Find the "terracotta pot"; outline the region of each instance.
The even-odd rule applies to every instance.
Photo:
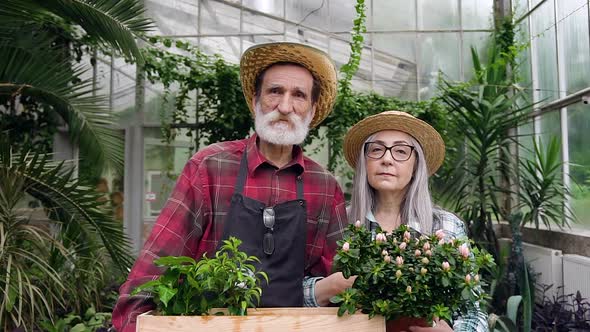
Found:
[[[395,332],[406,331],[410,332],[409,327],[412,326],[428,327],[430,326],[425,319],[421,318],[409,317],[401,317],[394,320],[390,320],[386,321],[386,332]]]

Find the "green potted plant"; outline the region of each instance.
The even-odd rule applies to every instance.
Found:
[[[198,261],[188,257],[162,257],[153,262],[166,269],[158,279],[148,282],[135,289],[134,294],[150,292],[157,307],[154,311],[138,316],[137,332],[168,331],[184,332],[193,331],[222,331],[226,330],[247,331],[304,330],[308,332],[323,331],[331,328],[336,329],[351,328],[356,331],[370,331],[374,332],[385,331],[385,324],[383,320],[375,319],[369,321],[365,315],[353,315],[346,317],[339,317],[335,315],[337,308],[257,308],[262,291],[260,282],[272,282],[264,272],[256,270],[254,263],[259,259],[238,250],[241,240],[230,237],[212,259],[205,256]]]
[[[429,326],[435,316],[441,319],[451,319],[451,315],[456,312],[464,312],[468,305],[486,298],[482,288],[484,283],[480,276],[480,270],[494,266],[492,255],[471,247],[468,238],[445,241],[443,231],[438,231],[431,236],[419,235],[404,224],[391,234],[385,234],[378,228],[375,238],[359,221],[349,227],[335,258],[336,268],[341,270],[345,277],[357,276],[353,286],[334,299],[340,306],[337,314],[353,313],[360,310],[372,317],[380,314],[387,320],[388,331],[407,330],[407,325],[416,325]]]

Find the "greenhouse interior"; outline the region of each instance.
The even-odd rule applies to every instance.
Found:
[[[226,218],[227,210],[213,211],[213,198],[197,198],[183,214],[187,234],[203,239],[194,252],[184,239],[170,252],[152,245],[176,212],[171,210],[193,199],[179,188],[189,186],[198,193],[215,184],[184,181],[198,155],[217,147],[216,143],[261,137],[241,76],[243,55],[260,44],[279,43],[301,44],[328,58],[336,70],[335,95],[327,117],[307,134],[301,146],[304,155],[332,176],[343,195],[338,241],[345,239],[358,199],[357,172],[344,155],[351,129],[365,119],[386,111],[403,111],[432,126],[444,141],[442,166],[426,180],[432,205],[455,215],[469,240],[471,262],[489,266],[461,278],[463,302],[443,308],[429,304],[415,316],[437,307],[435,331],[590,331],[590,149],[585,145],[590,143],[590,0],[44,0],[3,0],[0,6],[0,329],[6,331],[136,331],[117,326],[116,319],[132,320],[114,309],[129,295],[126,284],[145,261],[137,258],[196,255],[189,259],[199,265],[206,236],[218,236],[206,255],[212,258],[224,227],[204,226],[200,218]],[[388,322],[398,316],[386,306],[405,307],[399,298],[383,299],[372,307],[347,299],[350,288],[331,299],[345,311],[383,315]],[[353,255],[348,246],[331,238],[320,239],[339,247],[324,251],[333,269],[322,274],[304,274],[315,278],[315,289]],[[480,297],[474,303],[484,324],[469,328],[462,322],[467,289]],[[174,296],[160,278],[146,298],[161,311]],[[307,227],[328,227],[330,216],[308,216],[315,203],[307,202]],[[404,264],[394,258],[374,265],[393,272]],[[404,301],[416,301],[423,293],[404,287]],[[371,188],[370,208],[375,209],[379,190]],[[454,281],[444,264],[435,271],[448,272],[444,285]],[[273,225],[259,223],[272,239]],[[242,301],[244,308],[258,305],[255,300]],[[397,164],[395,151],[383,144]],[[366,280],[360,274],[352,289]],[[256,101],[267,91],[256,90]],[[318,78],[310,68],[315,89]],[[426,271],[415,282],[425,282]]]

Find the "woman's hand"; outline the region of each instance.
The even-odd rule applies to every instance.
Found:
[[[337,272],[332,274],[327,277],[316,282],[315,287],[315,292],[316,302],[321,306],[327,306],[330,302],[330,298],[341,293],[346,289],[352,287],[353,284],[357,276],[352,276],[346,280],[341,272]]]
[[[453,330],[448,324],[445,320],[435,319],[434,322],[436,323],[434,327],[424,327],[412,326],[408,329],[412,332],[447,332],[451,331],[452,332]]]

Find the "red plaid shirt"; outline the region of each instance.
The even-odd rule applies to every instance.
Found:
[[[156,222],[126,281],[120,288],[120,296],[112,315],[113,324],[118,331],[125,332],[135,331],[136,316],[155,307],[146,295],[129,296],[134,288],[143,283],[157,278],[162,271],[153,264],[153,260],[167,255],[201,257],[204,253],[213,254],[222,235],[224,222],[229,209],[231,196],[234,192],[240,161],[245,148],[248,152],[248,176],[243,190],[244,195],[263,202],[269,206],[296,199],[296,176],[302,175],[304,186],[304,197],[307,202],[307,236],[305,262],[306,276],[325,276],[330,273],[337,240],[341,239],[343,230],[347,223],[344,196],[334,177],[319,165],[303,155],[300,147],[294,147],[292,161],[280,169],[271,165],[259,151],[256,144],[257,136],[253,135],[250,139],[213,144],[197,152],[188,162],[178,180],[176,186]]]

